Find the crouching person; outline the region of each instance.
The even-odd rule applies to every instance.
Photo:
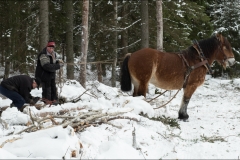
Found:
[[[24,103],[30,103],[28,104],[33,105],[41,98],[37,97],[32,97],[30,93],[32,89],[39,88],[40,83],[41,83],[39,79],[31,78],[30,76],[26,75],[18,75],[6,79],[1,82],[0,87],[0,94],[1,94],[8,98],[12,100],[12,102],[11,106],[13,106],[17,107],[19,111],[23,112],[24,106],[25,108]]]

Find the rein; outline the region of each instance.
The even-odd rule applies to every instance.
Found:
[[[158,107],[152,109],[157,109],[161,108],[165,106],[173,100],[173,98],[175,98],[178,93],[181,89],[179,89],[171,99],[166,103]],[[164,94],[166,92],[165,90]],[[162,94],[161,93],[161,95],[162,95]],[[158,97],[159,97],[159,96],[158,95]],[[157,98],[157,97],[156,96],[156,98]],[[154,97],[154,99],[155,99],[155,98]]]

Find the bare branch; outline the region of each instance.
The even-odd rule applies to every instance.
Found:
[[[16,137],[18,138],[15,137],[11,139],[9,139],[3,142],[0,146],[0,148],[3,148],[4,145],[9,142],[11,143],[19,139],[21,139],[21,137]]]

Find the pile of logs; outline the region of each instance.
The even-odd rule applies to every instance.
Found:
[[[68,111],[64,113],[66,114],[60,115],[52,114],[48,113],[48,114],[33,115],[33,114],[29,108],[29,115],[31,120],[32,121],[28,123],[28,127],[25,129],[17,133],[18,134],[25,132],[32,132],[46,128],[45,122],[51,122],[51,125],[47,127],[48,128],[60,125],[64,128],[68,126],[70,126],[75,129],[75,132],[80,132],[84,129],[91,126],[97,126],[103,124],[107,124],[120,129],[122,128],[121,126],[117,126],[109,122],[118,119],[126,119],[138,122],[139,120],[135,118],[132,118],[127,116],[123,116],[123,114],[132,111],[132,110],[125,111],[121,112],[104,112],[101,110],[90,110],[82,112],[79,112],[77,115],[71,116]]]

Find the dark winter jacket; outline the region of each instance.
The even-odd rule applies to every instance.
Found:
[[[35,73],[35,77],[41,79],[41,81],[48,82],[52,80],[50,79],[55,79],[56,70],[60,69],[60,65],[59,65],[58,61],[54,60],[56,61],[53,60],[52,56],[48,55],[47,52],[46,47],[42,50],[43,51],[39,53],[37,61],[37,65]],[[54,53],[55,55],[56,58],[56,53]]]
[[[32,98],[31,94],[30,93],[33,88],[32,86],[33,82],[34,79],[26,75],[17,75],[19,76],[14,76],[6,79],[1,82],[1,86],[9,90],[16,91],[18,93],[25,99],[26,103],[29,103]]]

